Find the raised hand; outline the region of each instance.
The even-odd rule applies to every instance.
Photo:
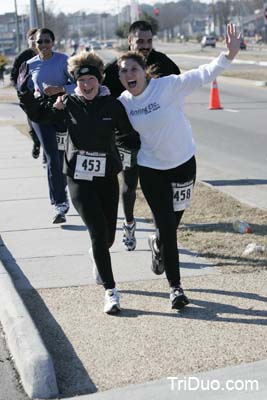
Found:
[[[16,88],[17,86],[17,92],[20,93],[24,92],[28,90],[27,84],[29,77],[30,79],[29,67],[27,63],[25,62],[23,63],[22,63],[20,68],[19,70],[19,74],[17,79],[17,83]]]
[[[226,44],[228,49],[228,54],[226,55],[229,60],[233,60],[240,49],[241,33],[237,33],[236,26],[232,23],[230,23],[226,25],[228,26],[227,27]]]

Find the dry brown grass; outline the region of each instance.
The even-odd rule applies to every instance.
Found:
[[[15,89],[11,86],[7,86],[3,88],[1,88],[0,93],[0,103],[4,103],[13,102],[17,101],[17,97]]]
[[[29,136],[29,128],[27,124],[14,124],[13,126],[20,131],[23,135],[28,136]]]
[[[221,75],[224,76],[235,78],[245,79],[257,81],[267,81],[267,68],[262,67],[260,68],[255,69],[251,69],[247,68],[246,70],[239,71],[241,70],[234,70],[226,71]]]
[[[197,253],[215,265],[220,267],[221,271],[225,273],[236,272],[252,272],[259,271],[267,268],[267,254],[254,254],[244,257],[242,254],[247,244],[254,242],[261,245],[266,245],[267,225],[267,212],[259,209],[250,207],[239,202],[230,196],[221,192],[216,189],[205,184],[198,182],[195,187],[193,200],[191,206],[184,214],[181,225],[178,231],[178,240],[185,247]],[[151,213],[140,189],[138,187],[135,216],[151,219]],[[233,221],[236,219],[246,220],[251,226],[252,230],[252,234],[242,234],[234,232],[233,227]]]
[[[257,68],[247,65],[247,68],[233,69],[225,71],[220,75],[224,76],[236,78],[252,80],[257,81],[267,81],[267,67],[263,66]],[[242,60],[252,60],[256,62],[263,61],[267,61],[267,52],[265,46],[261,51],[260,47],[256,47],[254,51],[249,50],[247,51],[240,51],[237,56],[237,59]],[[189,53],[197,56],[217,57],[220,51],[218,48],[214,49],[210,48],[205,48],[204,50],[200,50]],[[183,70],[188,70],[187,65],[183,66],[183,61],[182,57],[179,61],[179,67]]]
[[[220,76],[223,76],[233,78],[244,79],[254,81],[267,81],[267,68],[262,67],[260,68],[254,69],[250,68],[239,70],[228,70],[223,72]],[[183,65],[183,64],[182,60],[179,64],[180,69],[181,68],[182,72],[184,72],[188,70],[187,66]]]

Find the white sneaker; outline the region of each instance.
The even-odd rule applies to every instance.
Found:
[[[59,205],[58,205],[63,213],[66,214],[68,213],[70,207],[68,199],[67,200]]]
[[[91,260],[93,268],[92,267],[92,272],[94,280],[95,280],[96,284],[101,285],[103,285],[103,282],[98,271],[93,254],[92,247],[89,250],[89,256]]]
[[[114,314],[120,311],[121,310],[120,305],[119,299],[119,295],[116,288],[112,289],[108,289],[105,291],[105,295],[104,312],[108,314]]]
[[[65,213],[64,212],[61,207],[61,205],[56,205],[54,206],[55,212],[53,219],[53,224],[65,223],[66,221]]]

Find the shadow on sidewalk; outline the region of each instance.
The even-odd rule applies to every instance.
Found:
[[[59,324],[50,312],[40,295],[32,286],[7,248],[4,244],[1,247],[0,257],[16,288],[35,325],[38,330],[46,348],[52,357],[59,390],[60,398],[68,397],[92,393],[98,391],[88,374],[70,342]]]
[[[205,180],[203,181],[213,186],[244,186],[263,185],[267,185],[267,179],[237,179],[233,180]]]
[[[266,268],[267,264],[267,263],[266,259],[262,259],[249,257],[241,256],[231,256],[220,254],[220,257],[221,261],[213,261],[217,259],[218,259],[218,253],[214,253],[209,251],[205,252],[201,252],[197,254],[201,257],[210,261],[214,267],[221,267],[225,266],[226,261],[227,265],[236,267],[243,264],[252,267],[262,268]]]
[[[123,309],[122,317],[136,317],[142,315],[149,315],[179,317],[190,319],[219,322],[239,323],[257,325],[267,325],[267,311],[250,308],[241,308],[234,305],[216,302],[214,301],[207,301],[194,298],[195,299],[190,299],[190,304],[180,312],[173,312],[168,313],[144,311],[143,310]],[[218,295],[224,295],[229,297],[229,302],[231,297],[237,297],[245,299],[256,300],[261,302],[266,306],[267,298],[260,296],[254,293],[236,292],[220,290],[204,289],[186,289],[186,293],[204,293]],[[120,290],[120,293],[126,293],[132,295],[163,298],[168,299],[168,293],[156,292],[148,292],[140,290]],[[229,316],[220,316],[222,315],[229,314]],[[236,317],[231,316],[236,314]]]

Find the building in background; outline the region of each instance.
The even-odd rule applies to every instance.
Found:
[[[0,54],[11,55],[17,53],[17,39],[16,18],[15,11],[14,13],[6,13],[0,16]],[[29,17],[26,15],[18,15],[18,22],[19,38],[21,45],[22,43],[22,48],[26,48],[27,45],[25,41],[26,34],[29,28]]]

